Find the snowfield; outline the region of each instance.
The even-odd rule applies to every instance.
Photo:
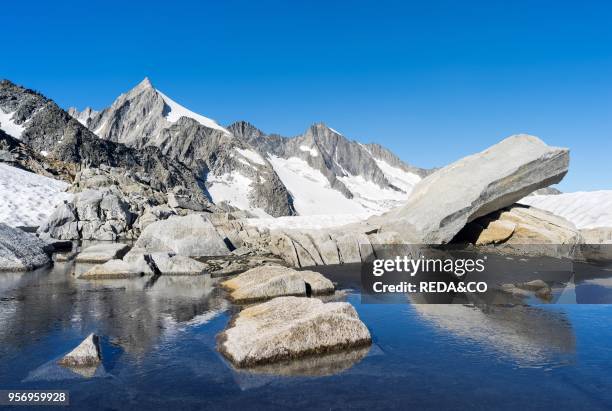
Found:
[[[263,209],[251,207],[249,198],[249,194],[251,190],[251,179],[237,171],[230,174],[229,173],[218,176],[211,174],[208,177],[208,191],[214,203],[217,204],[224,202],[239,209],[248,211],[259,217],[271,217]]]
[[[42,176],[0,163],[0,222],[13,226],[39,226],[52,212],[56,205],[71,198],[73,194],[64,192],[69,185],[65,182]]]
[[[157,93],[159,93],[170,110],[166,115],[166,120],[172,123],[176,122],[182,117],[186,117],[191,118],[203,125],[210,128],[219,130],[227,134],[231,134],[229,131],[218,124],[213,120],[193,112],[182,106],[171,99],[160,91],[156,89]]]
[[[566,219],[571,222],[579,229],[588,229],[602,227],[612,227],[612,190],[601,190],[603,191],[582,192],[566,193],[555,195],[536,195],[523,198],[520,203],[533,206],[553,213]]]
[[[401,205],[406,201],[413,187],[421,179],[418,175],[393,167],[382,161],[376,161],[390,183],[403,191],[398,191],[388,188],[383,188],[372,182],[366,180],[361,176],[353,176],[346,172],[347,176],[338,178],[347,187],[354,197],[350,199],[346,198],[342,193],[332,188],[328,180],[320,171],[313,168],[305,161],[296,157],[286,159],[271,155],[267,157],[283,183],[292,195],[294,199],[294,206],[299,215],[304,216],[316,215],[373,214],[379,214]],[[304,146],[303,152],[311,149]]]
[[[363,221],[369,217],[369,213],[363,214],[324,215],[298,216],[290,216],[274,218],[254,218],[246,219],[245,223],[250,226],[261,228],[276,229],[295,229],[304,230],[330,228]]]
[[[305,161],[296,157],[285,159],[270,154],[268,159],[276,172],[293,197],[295,209],[301,216],[323,214],[329,215],[342,214],[358,214],[368,212],[365,208],[357,202],[350,200],[338,191],[332,188],[328,180],[320,171],[313,168]]]

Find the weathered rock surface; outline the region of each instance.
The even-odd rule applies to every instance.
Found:
[[[525,135],[516,135],[508,138],[484,151],[461,159],[431,174],[417,184],[406,204],[381,216],[371,218],[369,223],[380,227],[382,231],[393,231],[410,240],[417,239],[420,243],[433,244],[448,243],[468,223],[478,218],[510,205],[536,190],[559,182],[567,172],[569,163],[569,150],[548,146],[536,137]]]
[[[99,345],[99,337],[92,333],[78,346],[57,362],[61,365],[71,367],[89,367],[97,365],[101,362],[101,355]]]
[[[176,276],[185,275],[189,276],[192,275],[199,275],[205,273],[208,266],[191,258],[179,255],[174,255],[166,253],[154,253],[150,256],[158,271],[163,275],[178,275]]]
[[[50,264],[51,260],[48,254],[50,250],[50,246],[32,234],[27,233],[19,229],[13,228],[3,223],[0,223],[0,271],[26,271],[35,269]]]
[[[332,294],[334,291],[334,287],[333,283],[320,274],[312,271],[298,271],[290,268],[279,266],[260,266],[247,271],[233,278],[222,283],[222,286],[231,291],[230,297],[237,303],[245,303],[263,300],[281,296],[303,296]]]
[[[517,205],[495,212],[474,221],[466,226],[465,232],[472,231],[477,237],[474,242],[478,245],[501,244],[533,245],[540,244],[565,245],[576,245],[582,242],[582,236],[572,223],[560,217],[546,211],[532,207]]]
[[[128,245],[119,243],[110,243],[106,244],[98,244],[90,246],[81,251],[76,258],[76,262],[81,263],[103,263],[115,259],[121,258],[126,254],[130,247]]]
[[[164,251],[190,257],[196,257],[228,255],[230,251],[227,245],[212,224],[204,214],[193,214],[185,216],[174,216],[167,219],[150,224],[145,228],[134,246],[143,249],[148,253]]]
[[[581,233],[584,239],[584,244],[612,244],[612,227],[602,227],[600,228],[588,229],[584,229],[580,230]]]
[[[152,274],[152,270],[145,264],[140,264],[136,262],[129,262],[118,259],[114,259],[101,264],[96,265],[78,277],[80,279],[94,280],[111,279],[124,279],[138,277],[147,274]]]
[[[312,355],[339,351],[371,344],[371,337],[367,328],[360,320],[355,310],[350,304],[342,302],[324,303],[318,299],[294,297],[280,297],[267,302],[242,310],[232,322],[230,327],[219,335],[218,350],[238,367],[244,367],[287,360]]]

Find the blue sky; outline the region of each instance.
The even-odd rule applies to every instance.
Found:
[[[225,125],[244,118],[265,131],[291,136],[301,133],[313,122],[323,121],[349,137],[364,142],[378,142],[392,149],[405,161],[423,167],[440,166],[488,146],[513,133],[534,133],[550,144],[570,147],[572,154],[570,172],[559,188],[570,191],[612,188],[612,2],[517,1],[423,1],[419,2],[371,1],[217,1],[188,2],[82,1],[74,2],[4,2],[0,11],[3,26],[0,76],[38,90],[65,106],[104,108],[147,75],[155,86],[178,102]]]

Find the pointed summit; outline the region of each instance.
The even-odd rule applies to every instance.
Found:
[[[149,78],[147,77],[145,77],[136,87],[136,88],[141,89],[152,89],[154,88]]]

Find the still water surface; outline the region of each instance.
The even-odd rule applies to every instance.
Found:
[[[520,409],[603,410],[612,408],[612,305],[575,305],[535,303],[529,306],[416,305],[401,301],[397,304],[362,304],[359,292],[359,272],[353,267],[330,269],[326,274],[344,291],[341,298],[353,304],[372,333],[374,343],[370,350],[253,372],[236,371],[215,351],[216,337],[236,311],[210,278],[160,277],[154,284],[143,279],[125,281],[89,282],[74,279],[72,263],[23,274],[0,274],[0,389],[69,389],[72,409],[104,410],[121,409],[155,410],[236,409],[391,409]],[[55,365],[55,361],[75,346],[91,331],[102,336],[103,366],[82,375]],[[612,281],[604,279],[575,285],[591,293],[610,293]]]

